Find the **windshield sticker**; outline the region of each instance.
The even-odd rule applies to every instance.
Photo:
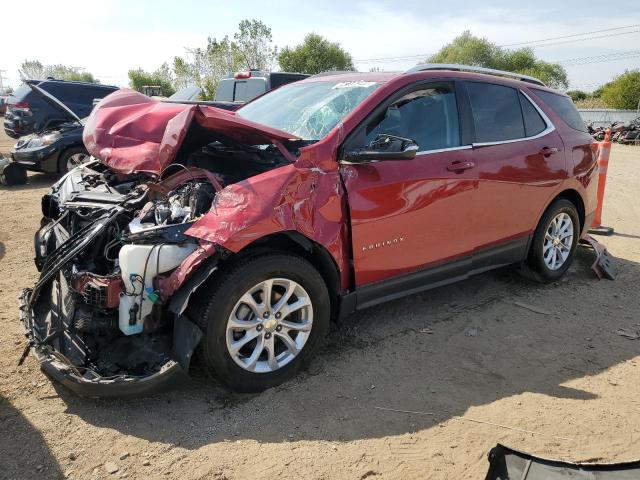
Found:
[[[347,82],[341,82],[334,85],[331,89],[354,88],[367,88],[376,85],[376,82],[366,81],[349,81]]]

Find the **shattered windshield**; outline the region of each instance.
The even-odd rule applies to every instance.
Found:
[[[377,82],[361,81],[323,82],[295,83],[284,86],[248,104],[237,111],[238,116],[267,126],[285,131],[305,140],[320,140],[339,122],[367,97],[381,85]]]

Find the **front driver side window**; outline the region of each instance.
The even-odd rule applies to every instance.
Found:
[[[391,105],[371,122],[366,126],[366,140],[368,146],[380,134],[394,135],[411,139],[417,143],[420,151],[435,150],[460,146],[460,136],[457,105],[453,87],[445,86],[434,86],[414,91],[405,95]]]

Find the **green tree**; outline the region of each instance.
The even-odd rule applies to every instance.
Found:
[[[133,70],[129,70],[128,75],[130,82],[130,86],[135,90],[141,92],[144,86],[161,86],[163,95],[169,96],[175,93],[173,72],[166,62],[153,72],[147,72],[140,68]]]
[[[25,60],[21,65],[19,72],[20,77],[22,80],[31,79],[42,79],[46,78],[44,65],[40,61],[34,60]]]
[[[534,76],[540,79],[548,85],[555,88],[566,88],[568,84],[567,73],[561,65],[544,61],[536,58],[531,48],[522,48],[514,50],[510,50],[500,47],[484,38],[474,36],[469,31],[465,32],[443,47],[438,52],[427,59],[428,63],[449,63],[470,65],[503,70]]]
[[[610,82],[602,87],[601,98],[608,107],[618,109],[637,109],[640,101],[640,70],[632,70],[620,75]]]
[[[190,86],[196,83],[194,80],[195,74],[194,70],[191,64],[187,62],[184,58],[180,57],[174,57],[173,69],[174,77],[174,85],[176,89],[179,89]]]
[[[100,83],[90,72],[82,71],[78,71],[78,69],[59,64],[57,65],[46,66],[45,71],[46,77],[52,77],[56,79],[79,81],[94,83]]]
[[[355,70],[351,55],[342,48],[339,43],[332,42],[319,35],[314,33],[309,33],[305,38],[302,44],[292,48],[288,47],[283,48],[278,57],[278,62],[281,68],[285,71],[315,74],[325,71],[340,70]]]
[[[248,69],[257,69],[262,70],[271,68],[277,53],[277,48],[271,46],[272,42],[272,38],[271,29],[262,22],[257,20],[245,20],[240,21],[239,28],[239,32],[234,34],[234,49],[239,61]]]
[[[565,93],[571,97],[574,103],[583,100],[584,100],[591,96],[588,93],[581,90],[570,90]]]
[[[173,65],[176,85],[180,87],[191,85],[196,85],[203,90],[201,97],[205,99],[212,99],[221,78],[236,71],[254,69],[268,69],[273,64],[277,51],[272,45],[272,38],[271,29],[261,22],[256,20],[242,20],[238,26],[238,32],[233,35],[233,40],[226,36],[219,40],[215,38],[207,38],[207,45],[203,48],[199,47],[188,50],[193,61],[180,57],[175,57]]]
[[[25,60],[21,65],[19,72],[20,77],[24,80],[29,79],[44,79],[48,77],[63,80],[81,81],[95,83],[101,83],[90,72],[82,71],[78,68],[70,67],[61,64],[51,65],[43,65],[40,61],[34,60]]]

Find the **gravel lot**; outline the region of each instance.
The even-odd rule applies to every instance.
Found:
[[[640,205],[636,203],[640,185],[640,148],[613,146],[603,223],[614,226],[618,234],[602,240],[620,261],[617,281],[598,281],[589,268],[593,255],[584,249],[563,281],[544,286],[529,283],[507,268],[450,287],[416,295],[362,312],[333,329],[323,353],[310,370],[293,381],[259,395],[232,395],[212,385],[196,367],[193,382],[185,389],[134,401],[97,401],[78,398],[42,375],[33,357],[16,367],[25,342],[19,324],[16,299],[21,288],[31,285],[38,276],[32,261],[32,236],[39,222],[39,200],[54,178],[32,173],[27,186],[0,189],[0,478],[179,478],[183,479],[300,478],[485,478],[487,451],[498,442],[536,454],[576,461],[622,461],[640,458],[640,356],[640,340],[631,340],[616,333],[620,327],[634,332],[640,329]],[[7,153],[12,142],[1,134],[0,152]],[[425,413],[402,413],[384,408]]]

